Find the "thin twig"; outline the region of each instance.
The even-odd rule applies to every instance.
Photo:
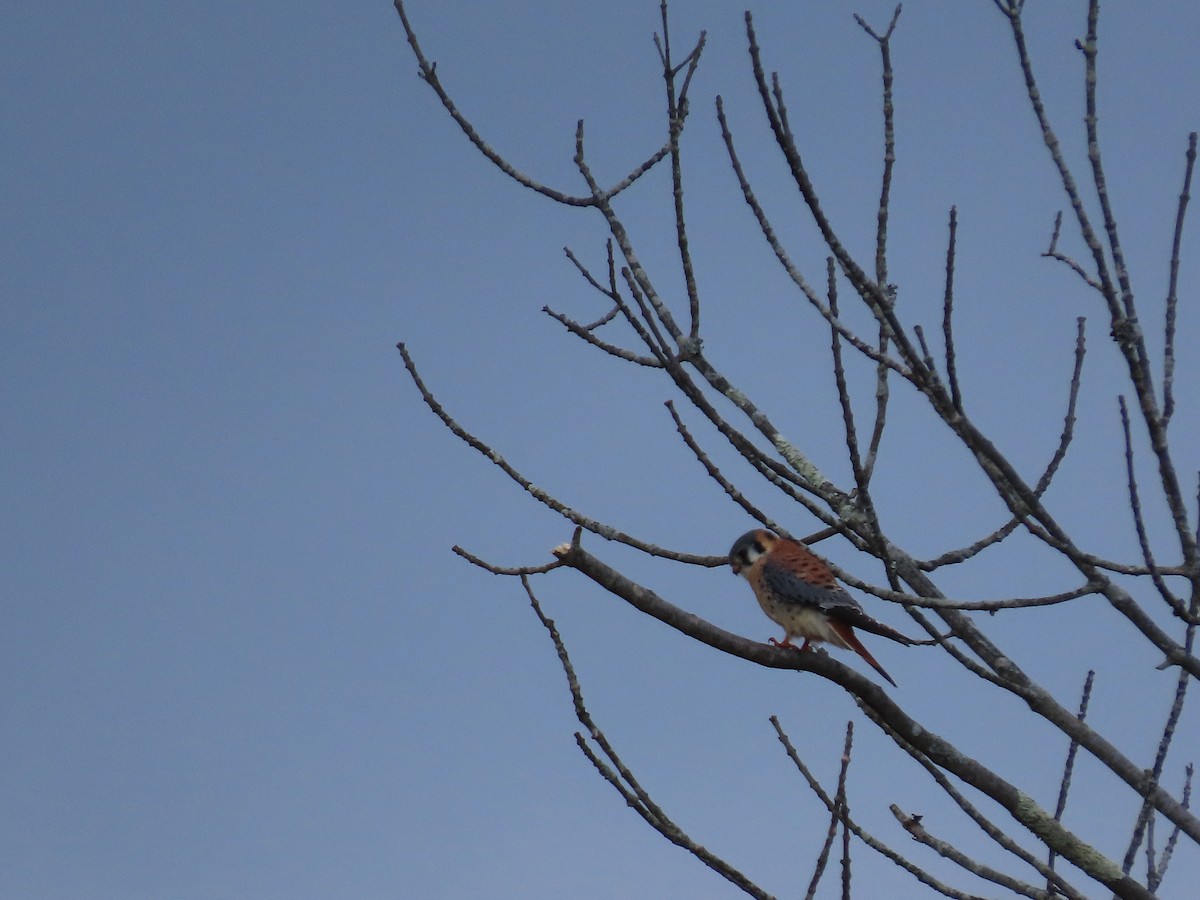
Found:
[[[1174,397],[1173,384],[1176,358],[1175,353],[1175,340],[1178,297],[1177,288],[1183,229],[1187,207],[1190,197],[1190,187],[1197,154],[1197,132],[1191,132],[1189,137],[1185,168],[1184,182],[1179,198],[1174,228],[1169,269],[1169,282],[1166,302],[1164,347],[1163,356],[1163,409],[1162,416],[1164,428],[1168,425],[1174,411]]]
[[[679,70],[672,65],[667,4],[664,0],[660,5],[663,34],[661,44],[656,34],[655,40],[663,67],[667,105],[672,189],[677,247],[689,303],[690,324],[689,337],[694,341],[699,340],[700,318],[700,300],[689,243],[684,212],[684,194],[680,138],[688,110],[686,97],[676,93],[675,79]],[[688,66],[684,92],[695,71],[706,40],[705,32],[701,32],[697,43],[685,61]]]
[[[848,769],[850,763],[853,732],[853,722],[847,722],[847,730],[834,799],[834,808],[830,813],[830,820],[825,839],[815,865],[804,900],[813,900],[827,864],[833,842],[837,834],[839,825],[843,825],[848,812],[846,804],[846,781]],[[849,834],[849,829],[843,826],[843,834]]]
[[[851,837],[852,833],[848,825],[850,818],[849,806],[843,789],[841,793],[841,812],[839,817],[841,826],[841,867],[842,877],[841,881],[842,893],[842,900],[852,900],[851,886],[852,878],[851,853]]]
[[[968,632],[964,633],[961,625],[951,624],[949,634],[942,635],[921,610],[911,606],[906,609],[910,616],[930,635],[932,640],[975,677],[1008,690],[1012,690],[1007,673],[1002,677],[990,663],[986,665],[982,664],[962,650],[953,639],[960,638],[969,648],[979,640]],[[936,613],[945,621],[948,616],[962,616],[961,612],[956,610],[940,610]]]
[[[1192,624],[1196,621],[1190,614],[1183,601],[1172,592],[1159,571],[1153,554],[1144,520],[1136,475],[1129,414],[1124,395],[1120,395],[1118,399],[1124,442],[1128,495],[1136,532],[1146,567],[1150,573],[1150,577],[1159,594],[1177,616]]]
[[[943,338],[947,379],[950,389],[954,408],[961,413],[963,408],[961,392],[957,378],[956,357],[952,326],[954,297],[954,282],[957,224],[957,207],[952,205],[949,216],[949,235],[946,258],[946,273],[943,306]]]
[[[935,371],[935,363],[931,352],[926,340],[922,325],[915,325],[912,330],[917,339],[922,352],[922,359],[925,365],[930,372]]]
[[[649,368],[662,368],[663,364],[660,360],[650,357],[639,355],[630,350],[614,345],[595,336],[588,328],[565,315],[554,310],[547,306],[543,306],[542,311],[560,323],[570,332],[586,342],[610,355],[625,361]]]
[[[1080,263],[1072,257],[1066,255],[1058,250],[1058,246],[1063,218],[1061,209],[1056,215],[1054,226],[1048,248],[1042,253],[1042,257],[1051,258],[1064,264],[1074,272],[1090,287],[1097,291],[1103,292],[1101,284],[1089,275]]]
[[[1088,564],[1118,574],[1136,576],[1148,576],[1151,572],[1143,565],[1129,564],[1107,559],[1090,554],[1084,554]],[[1158,566],[1159,573],[1163,575],[1177,575],[1190,577],[1191,573],[1186,566]]]
[[[1039,900],[1047,900],[1056,895],[998,871],[983,863],[968,856],[949,842],[936,838],[927,831],[922,823],[922,816],[906,814],[898,805],[893,803],[888,806],[895,818],[914,840],[930,848],[944,858],[949,860],[977,877],[990,881],[1015,893]]]
[[[831,327],[831,350],[836,390],[842,413],[843,431],[849,459],[857,490],[855,499],[861,509],[867,511],[871,509],[869,486],[862,464],[852,403],[846,378],[842,352],[841,336],[836,328]],[[836,266],[833,257],[828,257],[827,262],[827,292],[829,308],[834,317],[838,317]]]
[[[1180,835],[1180,828],[1176,825],[1169,836],[1156,869],[1148,874],[1147,885],[1152,891],[1157,891],[1164,879]],[[1185,808],[1189,807],[1194,767],[1192,763],[1188,763],[1185,767],[1185,777],[1181,800]]]
[[[1069,590],[1046,596],[971,601],[940,597],[924,597],[911,593],[886,589],[862,580],[830,561],[829,566],[841,581],[850,586],[889,602],[900,604],[904,606],[938,610],[982,611],[992,613],[1003,610],[1030,608],[1056,605],[1099,592],[1096,583],[1087,583]]]
[[[1147,773],[1150,784],[1156,787],[1159,783],[1184,705],[1191,678],[1187,672],[1180,672],[1177,681],[1172,705],[1168,713],[1152,767]],[[1154,810],[1148,802],[1143,802],[1122,865],[1125,872],[1130,872],[1138,848],[1143,839],[1143,835],[1154,823]],[[1189,624],[1186,629],[1184,646],[1189,653],[1192,649],[1195,641],[1196,624]],[[1156,870],[1152,862],[1148,867],[1148,876]],[[1185,801],[1182,805],[1186,808]]]
[[[608,279],[608,287],[602,286],[585,265],[580,261],[569,247],[563,247],[564,252],[568,259],[576,268],[584,279],[596,290],[613,301],[613,307],[599,318],[582,327],[587,331],[592,332],[613,320],[621,313],[621,307],[618,286],[616,280],[616,267],[612,239],[606,242]]]
[[[767,528],[780,534],[782,530],[781,526],[748,500],[722,473],[698,444],[685,425],[676,409],[673,401],[666,401],[665,405],[669,412],[681,437],[705,469],[707,473],[724,491],[727,495],[753,518]]]
[[[644,340],[665,366],[667,360],[672,354],[672,350],[659,325],[661,317],[654,311],[631,268],[623,267],[620,273],[641,315],[641,322],[645,334],[650,336]]]
[[[889,367],[881,363],[876,363],[876,387],[875,394],[876,404],[874,424],[863,464],[864,480],[870,482],[878,457],[887,420],[887,411],[890,398],[889,377]],[[889,342],[887,329],[881,324],[878,334],[878,351],[881,356],[886,356]]]
[[[452,551],[469,562],[494,574],[513,576],[524,576],[546,573],[562,566],[561,562],[557,560],[540,566],[514,567],[504,567],[492,564],[475,555],[458,545],[453,545]]]
[[[656,327],[648,328],[645,323],[648,315],[639,293],[633,292],[634,302],[639,306],[637,315],[632,306],[627,303],[616,286],[614,273],[612,298],[622,315],[657,361],[665,367],[671,355],[671,349],[662,338]],[[621,276],[628,285],[630,282],[629,269],[622,267]]]
[[[879,44],[882,58],[881,68],[882,78],[882,104],[884,127],[883,169],[877,215],[875,259],[876,265],[875,279],[878,284],[887,284],[887,264],[886,260],[887,232],[890,204],[890,191],[894,166],[896,160],[893,93],[894,75],[890,52],[890,40],[902,10],[898,3],[887,28],[882,35],[873,30],[860,15],[854,13],[854,18],[861,28]]]
[[[1020,6],[1014,3],[1005,6],[997,2],[998,6],[1008,18],[1017,52],[1018,59],[1026,85],[1026,92],[1046,145],[1079,225],[1080,231],[1096,265],[1099,276],[1097,287],[1109,305],[1110,313],[1114,322],[1121,318],[1120,307],[1116,305],[1104,250],[1086,213],[1079,189],[1062,153],[1061,146],[1048,118],[1033,71],[1032,62],[1025,39]]]
[[[611,238],[606,243],[610,287],[607,288],[600,283],[591,272],[577,257],[570,247],[563,246],[563,250],[568,259],[576,268],[584,279],[597,291],[612,299],[612,293],[615,289],[614,279],[615,275],[615,262]],[[599,319],[596,324],[588,326],[589,331],[602,323]],[[615,312],[610,312],[604,322],[615,316]]]
[[[605,539],[625,544],[648,554],[694,565],[711,566],[710,557],[672,551],[633,537],[599,521],[586,516],[563,503],[548,492],[534,485],[492,448],[461,426],[441,405],[425,385],[405,345],[402,341],[397,345],[410,376],[426,404],[452,433],[492,462],[535,499],[570,521]]]
[[[1076,755],[1078,750],[1078,741],[1072,740],[1069,745],[1066,758],[1054,815],[1056,820],[1061,822],[1067,803]],[[1096,670],[1089,670],[1086,676],[1077,717],[1081,723],[1085,722]],[[1054,851],[1050,849],[1047,864],[1052,871],[1055,865],[1056,855]],[[1048,880],[1047,887],[1048,892],[1054,888],[1053,882]]]
[[[1098,130],[1099,121],[1096,98],[1098,80],[1097,73],[1099,0],[1088,0],[1087,35],[1084,41],[1075,44],[1085,58],[1085,126],[1087,137],[1087,153],[1093,176],[1093,183],[1100,205],[1109,246],[1127,320],[1133,321],[1137,319],[1133,295],[1117,229],[1117,221],[1112,208],[1103,167]],[[1143,366],[1146,361],[1145,347],[1138,335],[1136,353]]]

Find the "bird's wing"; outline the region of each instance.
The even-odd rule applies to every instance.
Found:
[[[914,644],[914,640],[869,616],[854,597],[841,586],[827,564],[804,546],[794,542],[780,541],[766,559],[762,572],[763,585],[782,600],[817,609],[833,619],[907,645]]]
[[[920,642],[872,618],[856,604],[856,611],[852,614],[831,613],[831,615],[844,621],[856,628],[885,637],[902,644],[912,646]]]
[[[764,585],[780,599],[815,608],[832,615],[848,610],[862,611],[860,605],[837,581],[829,567],[818,557],[797,543],[780,541],[765,559],[762,574]]]

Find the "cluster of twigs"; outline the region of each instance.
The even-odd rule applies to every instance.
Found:
[[[721,651],[764,666],[810,671],[845,688],[869,720],[915,761],[1020,870],[1034,873],[1041,883],[986,865],[929,832],[918,817],[892,807],[907,834],[964,870],[1010,892],[1031,897],[1085,897],[1055,866],[1059,858],[1118,897],[1152,898],[1180,839],[1200,844],[1200,821],[1190,812],[1191,763],[1178,795],[1162,787],[1165,765],[1190,684],[1200,673],[1193,645],[1200,614],[1200,555],[1197,532],[1168,437],[1173,412],[1179,264],[1197,137],[1189,137],[1172,247],[1161,357],[1156,363],[1147,345],[1102,167],[1096,106],[1098,0],[1088,2],[1087,37],[1076,44],[1084,59],[1090,180],[1102,217],[1094,223],[1042,102],[1023,28],[1022,0],[993,0],[1011,32],[1028,99],[1089,258],[1077,261],[1058,248],[1065,217],[1059,213],[1045,256],[1063,264],[1099,296],[1129,380],[1129,395],[1119,397],[1130,503],[1142,557],[1136,562],[1104,558],[1079,546],[1043,500],[1072,444],[1086,348],[1084,320],[1080,319],[1058,446],[1035,481],[1026,480],[969,414],[957,372],[954,320],[957,212],[950,209],[940,357],[920,326],[903,323],[888,275],[888,233],[895,152],[891,44],[901,7],[881,32],[854,17],[881,52],[884,159],[870,272],[849,253],[825,213],[806,169],[777,74],[767,75],[751,14],[745,20],[752,74],[775,143],[828,251],[823,291],[814,286],[792,260],[744,171],[721,97],[715,110],[734,176],[765,241],[800,294],[827,326],[853,484],[839,487],[773,425],[769,415],[710,362],[701,337],[701,302],[684,215],[681,143],[690,108],[689,90],[705,45],[704,33],[681,59],[673,53],[664,0],[658,48],[665,90],[667,134],[664,142],[611,187],[601,186],[588,164],[583,123],[576,127],[574,162],[587,190],[577,195],[546,186],[518,170],[489,146],[450,97],[419,43],[401,0],[394,2],[423,79],[473,144],[504,174],[550,200],[599,213],[609,229],[605,270],[597,275],[567,248],[567,258],[607,308],[590,324],[545,308],[572,335],[617,360],[659,371],[752,469],[821,524],[812,541],[836,534],[883,563],[887,584],[870,584],[838,570],[847,584],[899,605],[964,669],[1016,698],[1066,737],[1068,749],[1056,810],[1044,810],[1021,790],[913,719],[876,684],[826,655],[791,653],[727,633],[627,578],[581,547],[582,531],[682,564],[713,567],[726,559],[665,548],[587,516],[540,488],[449,414],[425,385],[407,347],[399,345],[405,366],[426,403],[453,433],[489,459],[533,497],[576,526],[573,538],[546,565],[505,568],[455,548],[462,557],[495,573],[519,577],[563,664],[580,724],[579,746],[598,771],[653,828],[755,897],[769,896],[742,874],[683,833],[645,791],[589,716],[563,641],[534,596],[530,578],[560,567],[574,569],[640,610]],[[1077,711],[1071,711],[1029,676],[965,614],[1067,603],[1086,597],[1100,598],[1179,671],[1173,701],[1151,766],[1137,764],[1085,721],[1092,673]],[[873,502],[872,488],[895,380],[910,384],[971,455],[1009,513],[989,534],[930,559],[918,559],[890,540]],[[1075,588],[1043,596],[961,602],[945,598],[929,575],[967,562],[1022,529],[1065,560],[1079,576]],[[669,165],[677,249],[687,300],[686,320],[680,322],[644,266],[612,201],[660,162]],[[1109,860],[1062,823],[1075,762],[1081,749],[1142,799],[1124,859]],[[843,894],[849,895],[851,838],[874,849],[945,897],[968,897],[862,829],[848,811],[845,788],[853,730],[848,728],[841,772],[832,795],[813,777],[774,718],[778,739],[831,817],[808,894],[813,896],[838,832],[842,835]],[[1168,513],[1173,545],[1166,564],[1152,548],[1135,471],[1134,424],[1143,429],[1158,472],[1154,489]],[[685,445],[734,503],[764,526],[786,534],[714,463],[672,401],[667,409]],[[868,428],[859,429],[845,372],[846,352],[863,356],[875,366],[875,410]],[[955,785],[967,785],[1005,809],[1044,850],[1036,855],[979,810]],[[850,327],[840,314],[842,284],[876,322],[869,337]],[[1171,628],[1126,586],[1144,581],[1166,609]],[[631,347],[600,335],[613,322],[624,322],[637,342]],[[1171,829],[1161,851],[1155,844],[1156,822]],[[1147,857],[1142,878],[1131,875],[1139,850]],[[717,396],[732,403],[735,419],[719,411]]]

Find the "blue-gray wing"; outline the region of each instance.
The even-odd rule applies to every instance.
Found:
[[[790,602],[817,609],[836,619],[855,627],[906,644],[913,644],[914,640],[869,616],[854,597],[841,586],[827,564],[801,544],[790,541],[780,541],[772,550],[762,569],[763,586],[783,602]]]
[[[813,566],[799,566],[794,563],[799,561],[788,558],[778,559],[778,548],[765,563],[762,572],[763,585],[781,600],[815,608],[840,617],[844,613],[861,612],[861,606],[850,594],[835,581],[831,583],[822,576],[827,572],[832,579],[832,573],[815,557],[810,557],[826,572],[821,572]]]

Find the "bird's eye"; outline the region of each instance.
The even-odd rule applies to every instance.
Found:
[[[764,548],[757,540],[749,543],[738,551],[737,556],[740,564],[746,568],[750,567],[764,552]]]

